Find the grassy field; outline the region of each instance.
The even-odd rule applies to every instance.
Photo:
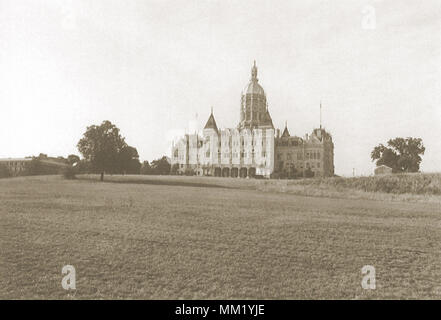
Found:
[[[261,299],[316,299],[441,298],[441,210],[439,203],[427,202],[378,201],[366,199],[348,199],[295,195],[287,181],[285,190],[284,183],[235,179],[184,177],[107,177],[109,182],[99,183],[96,176],[84,176],[76,180],[64,180],[60,177],[25,177],[0,180],[0,298],[63,298],[208,299],[228,298]],[[62,266],[72,264],[77,272],[77,290],[69,292],[61,288]],[[376,269],[376,290],[367,291],[361,288],[361,267],[372,264]]]
[[[441,174],[400,174],[392,175],[346,178],[339,177],[331,178],[303,179],[296,180],[254,179],[223,178],[188,176],[173,176],[113,175],[106,176],[106,181],[111,182],[142,184],[171,185],[209,187],[223,187],[233,189],[244,189],[275,193],[286,193],[299,195],[348,199],[365,199],[407,202],[429,202],[441,204]],[[96,175],[82,175],[78,178],[96,181]]]

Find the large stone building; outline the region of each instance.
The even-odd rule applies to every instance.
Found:
[[[6,168],[8,172],[7,176],[16,177],[14,176],[33,175],[43,175],[58,174],[62,169],[66,168],[67,164],[64,160],[43,155],[41,155],[37,157],[15,158],[0,158],[0,166]]]
[[[293,177],[298,176],[333,176],[334,172],[333,157],[333,144],[331,135],[322,128],[314,129],[311,135],[302,138],[290,135],[286,126],[281,136],[279,129],[275,130],[269,111],[265,93],[263,87],[258,83],[256,63],[252,68],[250,81],[241,94],[240,121],[236,128],[220,129],[217,125],[212,111],[202,133],[187,134],[182,138],[173,144],[171,157],[172,171],[179,174],[191,174],[230,177],[249,177],[260,176],[269,177],[273,174],[277,176]]]
[[[27,166],[32,160],[32,158],[4,158],[0,159],[0,166],[3,166],[8,169],[10,175],[13,176],[17,176],[22,175],[25,171],[27,167]]]

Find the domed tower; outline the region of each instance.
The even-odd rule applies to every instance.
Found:
[[[258,82],[256,62],[254,60],[254,64],[251,70],[251,78],[249,83],[244,89],[242,93],[241,100],[240,119],[239,128],[274,128],[271,117],[268,110],[268,106],[264,90]]]

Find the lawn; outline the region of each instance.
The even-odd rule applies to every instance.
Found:
[[[384,201],[303,196],[280,192],[251,190],[245,180],[190,178],[138,178],[132,182],[120,180],[101,183],[92,179],[63,180],[60,176],[0,179],[0,298],[61,299],[237,299],[316,299],[441,298],[441,209],[438,203]],[[75,266],[77,279],[75,292],[62,289],[62,267],[68,264]],[[373,265],[376,269],[376,290],[364,290],[361,286],[363,265]]]

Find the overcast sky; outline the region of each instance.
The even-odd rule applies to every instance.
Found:
[[[240,93],[249,80],[253,60],[257,61],[259,82],[266,91],[270,111],[275,127],[283,129],[286,119],[290,133],[302,136],[319,126],[319,103],[323,103],[323,125],[334,136],[336,174],[351,175],[354,167],[357,174],[371,174],[374,166],[370,160],[370,152],[376,144],[398,136],[422,137],[427,150],[422,165],[422,171],[441,171],[441,0],[365,1],[352,0],[258,1],[162,1],[110,1],[0,0],[0,157],[19,157],[46,153],[52,156],[79,154],[75,146],[88,125],[110,120],[120,128],[128,143],[138,149],[141,160],[150,160],[170,154],[172,136],[203,127],[213,105],[216,121],[220,127],[235,127],[239,121]],[[372,21],[372,8],[375,9],[376,25]]]

